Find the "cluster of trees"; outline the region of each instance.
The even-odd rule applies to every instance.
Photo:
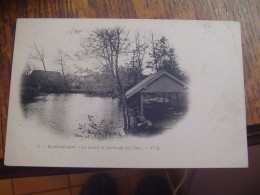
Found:
[[[137,32],[134,37],[134,45],[129,38],[129,32],[121,27],[116,27],[114,28],[103,28],[92,31],[81,45],[84,50],[84,54],[98,58],[102,65],[102,70],[107,73],[114,88],[114,93],[121,101],[123,106],[122,107],[124,122],[124,130],[128,130],[131,128],[129,111],[125,96],[125,93],[128,88],[140,82],[144,78],[143,71],[145,68],[149,68],[156,72],[164,70],[172,74],[182,80],[187,81],[187,76],[180,68],[177,62],[173,47],[169,43],[166,37],[162,36],[158,39],[154,39],[153,33],[149,42],[145,37],[141,38],[140,34]],[[122,58],[130,55],[130,60],[123,62]]]
[[[131,126],[130,121],[129,110],[125,96],[125,92],[130,88],[138,83],[145,78],[144,71],[148,69],[153,73],[164,70],[187,83],[188,78],[187,75],[181,70],[176,59],[175,51],[165,36],[161,36],[157,39],[153,33],[148,36],[142,35],[138,32],[131,36],[129,31],[122,27],[116,27],[112,28],[99,28],[85,35],[84,39],[82,39],[80,47],[82,50],[79,57],[79,53],[69,55],[58,49],[54,62],[56,64],[60,67],[60,71],[69,89],[73,91],[70,86],[76,85],[81,86],[90,91],[96,91],[106,84],[105,88],[109,90],[103,93],[108,93],[120,99],[122,103],[122,107],[124,122],[124,129],[129,130]],[[89,82],[84,84],[84,80],[78,78],[65,70],[68,65],[68,61],[73,61],[73,56],[77,55],[78,57],[95,58],[100,64],[101,68],[98,73],[95,73],[95,78],[91,85],[90,79],[84,79]],[[30,60],[37,61],[42,65],[43,70],[47,71],[44,50],[35,43],[29,58]],[[98,83],[96,78],[101,78],[102,82],[98,88],[93,86],[93,83]],[[28,75],[31,70],[28,65],[24,75]],[[81,82],[81,85],[79,83],[75,84],[75,80]],[[90,77],[92,74],[88,74],[84,77]]]
[[[24,71],[23,76],[23,80],[26,80],[29,76],[34,68],[34,64],[36,61],[40,63],[41,64],[44,71],[47,71],[46,64],[46,53],[43,47],[39,47],[35,42],[30,53],[29,54],[28,58]],[[59,66],[60,66],[60,71],[63,77],[65,83],[70,92],[71,90],[66,76],[65,67],[68,61],[72,59],[70,56],[60,49],[59,48],[56,55],[54,58],[53,63]]]

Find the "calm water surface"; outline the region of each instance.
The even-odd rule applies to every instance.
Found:
[[[105,121],[106,125],[112,129],[119,132],[123,130],[123,121],[121,107],[120,103],[118,99],[114,99],[107,97],[103,97],[89,96],[82,94],[45,94],[37,97],[34,102],[25,105],[25,117],[29,120],[37,120],[41,124],[48,127],[53,133],[65,135],[75,135],[75,133],[79,133],[79,126],[84,125],[88,127],[90,123],[88,116],[93,116],[93,120],[95,124],[99,124]]]

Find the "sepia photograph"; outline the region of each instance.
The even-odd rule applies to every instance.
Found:
[[[14,166],[81,167],[134,168],[155,168],[248,167],[247,151],[243,67],[240,23],[231,21],[156,20],[152,19],[18,19],[16,25],[7,126],[5,157],[5,165]]]
[[[65,46],[57,44],[55,49],[50,52],[51,43],[34,40],[30,40],[31,46],[27,48],[28,54],[21,79],[21,105],[24,113],[24,117],[28,120],[36,120],[51,129],[53,133],[77,137],[84,139],[93,138],[97,139],[118,138],[128,137],[128,135],[149,137],[162,133],[181,119],[188,110],[188,90],[189,76],[182,67],[178,60],[173,43],[161,31],[150,29],[129,28],[125,25],[112,25],[107,27],[78,28],[74,27],[55,35],[71,39],[71,43]],[[83,109],[76,109],[79,105]],[[70,48],[73,42],[74,47]],[[74,44],[76,39],[78,44]]]

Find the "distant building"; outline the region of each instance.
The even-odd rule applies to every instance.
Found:
[[[41,92],[49,92],[54,93],[65,92],[69,90],[63,77],[60,72],[52,71],[37,70],[33,70],[26,82],[26,86],[32,88]]]

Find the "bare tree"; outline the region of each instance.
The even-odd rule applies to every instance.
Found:
[[[63,78],[67,87],[69,90],[70,92],[71,90],[68,83],[67,78],[66,79],[64,68],[66,64],[68,59],[69,59],[71,58],[60,49],[58,49],[58,54],[54,62],[59,65],[60,65]]]
[[[142,79],[143,64],[145,53],[146,55],[146,50],[148,47],[148,46],[145,42],[145,37],[142,38],[142,40],[140,40],[140,35],[138,31],[137,32],[135,35],[135,47],[132,51],[132,56],[130,64],[132,65],[132,69],[134,70],[135,84],[139,83]]]
[[[30,54],[30,59],[38,61],[40,61],[42,64],[44,71],[46,71],[45,58],[45,52],[43,48],[41,47],[39,48],[35,42],[31,53]]]
[[[124,28],[118,27],[113,28],[98,29],[90,33],[89,37],[86,42],[81,45],[85,48],[86,52],[87,53],[92,55],[99,59],[102,59],[102,65],[104,69],[108,71],[111,78],[116,96],[119,97],[122,102],[123,115],[124,123],[124,130],[126,131],[130,129],[130,120],[129,111],[126,103],[125,92],[122,85],[119,68],[120,64],[119,59],[120,56],[125,54],[128,50],[129,45],[128,40],[128,32],[125,31]]]
[[[150,54],[150,57],[154,55],[155,49],[155,43],[156,41],[154,37],[155,35],[153,31],[152,30],[150,37],[151,35],[151,41],[150,39],[151,43],[151,48],[152,46],[151,50],[152,50]],[[156,60],[153,62],[154,68],[156,71],[158,68],[158,63]],[[149,68],[153,67],[151,65],[151,62],[148,66],[148,68]]]

